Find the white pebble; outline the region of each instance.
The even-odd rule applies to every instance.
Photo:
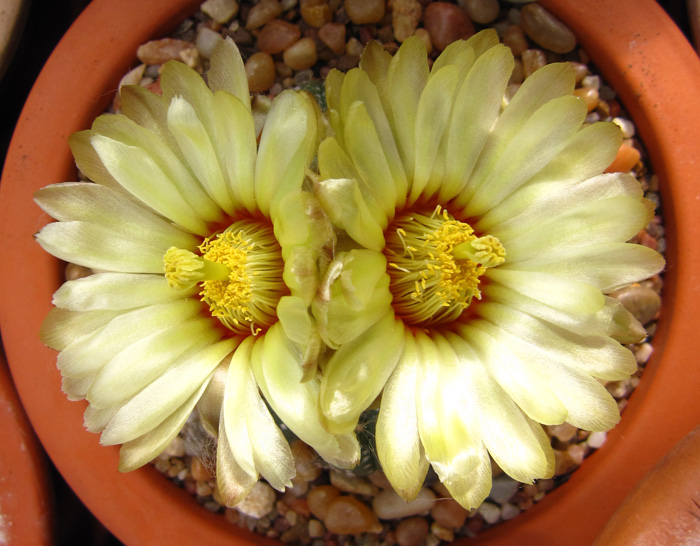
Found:
[[[276,499],[276,495],[273,489],[268,484],[258,481],[253,487],[250,494],[240,503],[235,507],[238,511],[244,514],[257,519],[264,517],[273,510]]]
[[[477,510],[487,523],[493,524],[499,521],[501,515],[501,511],[498,505],[487,502],[483,502]]]
[[[635,354],[635,357],[638,364],[643,364],[647,362],[651,356],[653,352],[653,346],[649,343],[644,343],[639,346]]]
[[[196,44],[197,49],[200,55],[205,58],[210,58],[211,55],[216,47],[223,39],[221,34],[207,27],[203,27],[197,35]]]
[[[597,449],[603,446],[606,440],[607,436],[607,432],[603,431],[596,432],[592,432],[588,437],[586,441],[588,445],[592,448]]]
[[[239,7],[236,0],[208,0],[201,4],[201,10],[208,15],[215,21],[222,24],[225,24],[237,14]]]
[[[403,518],[416,515],[427,515],[435,504],[436,497],[434,492],[424,487],[419,493],[415,500],[407,502],[402,498],[393,490],[381,490],[373,499],[373,508],[376,515],[381,519],[394,519]]]
[[[632,138],[635,134],[635,127],[633,123],[629,120],[624,118],[616,117],[611,121],[620,127],[624,138]]]
[[[498,504],[506,503],[516,492],[521,484],[504,474],[493,479],[492,488],[489,497]]]
[[[501,510],[501,517],[505,520],[509,520],[514,518],[521,513],[521,509],[517,506],[511,503],[507,503],[502,505]]]
[[[591,88],[599,90],[601,85],[600,77],[596,75],[586,75],[582,80],[581,85],[585,88]]]

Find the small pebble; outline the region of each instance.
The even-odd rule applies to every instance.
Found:
[[[610,166],[604,172],[628,172],[634,168],[641,158],[641,154],[637,149],[626,143],[623,143],[618,151],[617,155]]]
[[[484,519],[487,523],[492,524],[497,523],[501,516],[501,512],[499,506],[495,504],[488,502],[484,502],[478,507],[477,511]]]
[[[505,474],[494,479],[493,478],[492,487],[489,496],[492,500],[501,505],[511,499],[518,489],[521,484]]]
[[[345,42],[346,28],[343,24],[331,22],[326,24],[319,29],[318,35],[320,40],[331,49],[331,51],[337,55],[342,54],[345,50]]]
[[[424,9],[423,23],[430,36],[432,45],[441,51],[448,45],[454,41],[460,39],[466,39],[470,37],[475,33],[475,29],[466,12],[456,5],[443,2],[432,2]]]
[[[71,263],[68,263],[65,269],[65,277],[67,281],[75,280],[89,276],[93,274],[91,269],[84,266],[79,265]]]
[[[275,82],[275,73],[274,60],[268,53],[262,52],[256,52],[245,62],[245,69],[248,80],[249,88],[252,93],[261,93],[270,89]]]
[[[502,43],[510,48],[515,57],[520,57],[528,48],[528,42],[524,31],[520,25],[511,25],[503,32]]]
[[[448,542],[452,542],[454,539],[454,533],[453,529],[446,527],[442,525],[437,522],[432,522],[430,529],[431,533],[442,541]]]
[[[201,4],[201,10],[208,15],[215,21],[219,23],[225,24],[238,14],[239,6],[236,0],[207,0]]]
[[[312,488],[309,492],[307,498],[308,508],[313,515],[321,520],[325,520],[328,510],[330,502],[341,494],[338,489],[330,485],[322,485]]]
[[[597,449],[603,446],[606,440],[607,436],[607,432],[603,431],[596,431],[598,432],[593,432],[588,436],[587,440],[587,444],[593,449]]]
[[[342,492],[352,493],[362,495],[373,496],[377,494],[379,488],[367,479],[359,476],[348,476],[341,472],[331,468],[330,473],[330,481],[332,485]]]
[[[299,40],[284,51],[283,55],[283,59],[286,65],[296,71],[300,71],[308,69],[317,63],[317,50],[315,41],[311,38],[306,37]]]
[[[577,62],[569,62],[570,66],[574,69],[575,75],[575,80],[577,84],[581,82],[588,73],[588,68],[585,64]]]
[[[327,513],[324,522],[327,529],[331,532],[337,534],[355,534],[367,532],[380,532],[382,528],[371,509],[365,504],[354,497],[350,496],[341,496],[332,500],[329,504]]]
[[[319,28],[333,20],[333,14],[327,0],[301,0],[301,15],[304,21],[309,25],[316,28]]]
[[[403,42],[409,37],[413,35],[417,28],[421,18],[422,12],[422,8],[420,4],[417,0],[394,0],[392,14],[392,23],[395,39],[399,42]]]
[[[170,38],[164,38],[157,40],[152,40],[140,46],[137,51],[137,57],[143,63],[151,65],[158,65],[174,59],[179,59],[180,52],[192,47],[192,43],[186,41]]]
[[[364,49],[364,45],[358,40],[354,37],[352,37],[346,42],[345,52],[350,55],[354,55],[357,56],[361,55]]]
[[[375,23],[379,22],[383,18],[385,11],[385,0],[345,0],[344,5],[348,16],[352,22],[359,25]]]
[[[649,343],[642,343],[637,349],[635,353],[635,358],[638,364],[641,365],[647,363],[653,352],[653,346]]]
[[[324,527],[323,523],[316,519],[310,519],[308,523],[308,530],[310,538],[319,538],[324,536],[326,531],[325,527]]]
[[[374,497],[373,502],[374,511],[380,519],[396,519],[416,515],[424,515],[428,514],[435,504],[435,494],[429,489],[423,487],[414,501],[407,502],[393,490],[382,490]]]
[[[640,323],[645,324],[655,318],[660,308],[661,302],[659,294],[652,289],[641,285],[635,284],[613,294],[614,297],[623,304],[623,305]]]
[[[197,481],[207,481],[212,478],[205,466],[202,462],[198,457],[193,457],[190,464],[190,469],[192,478]]]
[[[273,55],[282,52],[296,42],[301,36],[301,32],[299,26],[279,19],[274,19],[266,24],[258,36],[257,45],[260,50]]]
[[[576,47],[576,39],[573,33],[562,23],[540,5],[536,3],[531,3],[524,6],[521,10],[521,20],[523,28],[528,36],[536,43],[542,47],[551,51],[562,54],[571,52]]]
[[[599,94],[597,89],[590,87],[582,87],[574,91],[574,95],[584,99],[586,103],[587,111],[591,112],[596,109],[599,101]]]
[[[556,438],[560,441],[565,443],[569,441],[574,438],[578,430],[577,428],[572,425],[568,423],[564,423],[557,425],[550,425],[546,426],[547,432],[552,436]]]
[[[546,56],[543,51],[534,49],[528,49],[522,53],[523,70],[525,78],[529,77],[533,73],[547,64]]]
[[[490,23],[495,20],[499,13],[500,9],[498,0],[463,0],[463,4],[464,9],[471,20],[479,24],[485,24]]]
[[[248,30],[253,30],[261,27],[280,15],[283,12],[281,6],[278,0],[261,0],[251,8],[248,14],[245,27]]]
[[[521,509],[517,506],[513,504],[509,503],[504,503],[501,508],[501,516],[503,520],[509,520],[514,518],[521,513]]]
[[[635,136],[635,128],[634,123],[630,120],[624,118],[618,117],[612,118],[612,122],[619,126],[622,132],[623,138],[631,138]]]
[[[451,498],[446,498],[442,499],[438,499],[431,510],[430,514],[436,522],[444,526],[452,529],[456,529],[464,525],[469,512],[456,501]]]
[[[307,482],[315,480],[321,474],[321,469],[316,463],[317,454],[306,444],[300,440],[296,440],[291,445],[291,451],[294,458],[296,473],[296,478]]]
[[[419,517],[413,517],[402,520],[397,526],[395,532],[396,540],[399,546],[419,546],[423,544],[428,535],[429,527],[428,522],[425,518]]]
[[[432,52],[433,48],[429,33],[426,29],[422,28],[417,28],[414,35],[423,41],[423,42],[429,55]]]
[[[204,58],[208,60],[216,47],[223,39],[221,34],[207,27],[203,27],[199,32],[197,36],[196,42],[197,52]]]
[[[275,491],[266,482],[258,481],[253,487],[250,494],[240,503],[235,507],[238,511],[250,517],[259,519],[269,514],[274,508],[276,497]]]

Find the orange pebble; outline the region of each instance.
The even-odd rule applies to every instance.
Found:
[[[337,534],[357,534],[367,532],[379,532],[382,528],[370,507],[354,497],[350,496],[341,496],[334,499],[330,502],[324,522],[328,531]]]
[[[330,485],[323,485],[314,488],[308,493],[307,500],[308,508],[313,515],[322,520],[324,520],[328,512],[330,501],[341,495],[338,489]]]
[[[641,155],[638,150],[628,144],[623,143],[620,147],[616,156],[612,163],[605,171],[606,173],[623,172],[628,172],[639,162]]]

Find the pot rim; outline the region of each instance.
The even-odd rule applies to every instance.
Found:
[[[97,435],[86,432],[81,425],[85,403],[68,402],[61,390],[54,352],[40,344],[38,330],[51,305],[51,293],[62,283],[61,265],[30,239],[50,219],[30,203],[32,193],[46,184],[67,181],[76,174],[66,137],[86,127],[104,110],[119,79],[133,64],[136,47],[151,38],[163,35],[196,9],[200,0],[93,0],[60,42],[41,73],[25,105],[8,152],[0,190],[0,280],[0,323],[14,380],[31,422],[54,463],[85,504],[122,542],[157,545],[213,543],[226,540],[241,545],[280,543],[248,532],[199,506],[192,496],[174,486],[150,466],[125,475],[118,472],[118,447],[100,447]],[[607,442],[569,480],[526,513],[464,544],[507,545],[515,534],[521,543],[560,544],[563,535],[571,545],[589,545],[628,491],[664,453],[700,421],[700,403],[697,398],[700,370],[691,360],[700,350],[700,338],[693,333],[693,310],[700,305],[700,292],[694,290],[694,264],[700,264],[700,224],[693,226],[693,219],[700,216],[700,195],[694,194],[694,165],[700,165],[700,148],[694,145],[693,128],[682,123],[700,118],[700,93],[684,93],[683,89],[700,89],[700,62],[680,31],[653,0],[590,0],[584,3],[561,0],[544,0],[540,2],[568,24],[630,111],[661,182],[668,242],[663,315],[653,342],[655,350],[642,381],[629,402],[622,421],[608,436]],[[157,15],[165,10],[171,14],[163,20]],[[84,472],[87,464],[95,471]]]

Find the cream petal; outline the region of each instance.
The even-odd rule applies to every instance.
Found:
[[[380,252],[385,245],[385,241],[382,227],[374,218],[362,194],[360,187],[356,180],[344,178],[334,178],[321,181],[315,188],[315,194],[323,205],[333,224],[343,229],[357,242],[363,247]]]
[[[230,425],[232,421],[245,419],[254,467],[268,482],[275,489],[283,491],[285,487],[291,487],[291,480],[296,471],[290,447],[274,420],[260,395],[251,369],[250,356],[253,344],[252,338],[248,338],[246,345],[236,351],[229,367],[223,411],[226,412],[225,422]],[[227,425],[227,435],[232,450],[241,467],[246,468],[237,456],[238,445],[246,440],[242,438],[231,436],[231,430]]]
[[[119,272],[148,273],[163,273],[163,256],[168,247],[158,247],[153,244],[115,233],[101,225],[78,221],[54,222],[45,226],[35,237],[44,250],[62,260],[91,268]]]
[[[257,147],[255,126],[253,118],[250,113],[250,101],[244,102],[222,91],[217,91],[214,95],[214,99],[212,105],[216,113],[215,126],[216,136],[213,140],[216,146],[218,159],[229,190],[235,201],[245,207],[249,212],[254,213],[257,209],[255,201],[255,187],[254,182],[257,153]],[[247,79],[245,84],[247,90]]]
[[[355,103],[360,102],[364,105],[368,116],[376,133],[381,150],[386,161],[395,185],[397,198],[396,205],[404,204],[408,185],[407,174],[403,166],[390,124],[379,96],[378,92],[365,72],[359,69],[353,69],[348,72],[343,81],[340,98],[340,113],[346,124],[351,109]],[[345,138],[346,146],[350,145],[346,133]]]
[[[147,336],[126,347],[106,363],[96,376],[86,395],[89,402],[97,408],[105,408],[123,403],[126,399],[136,394],[182,358],[186,358],[212,344],[220,338],[220,334],[214,326],[211,319],[202,317],[188,320]]]
[[[582,181],[576,180],[533,180],[514,192],[497,207],[479,219],[474,227],[482,231],[496,234],[501,239],[515,238],[519,233],[537,226],[554,211],[561,214],[587,202],[598,201],[613,197],[626,196],[640,200],[642,196],[641,184],[631,175],[620,173],[598,175]]]
[[[548,457],[542,449],[539,440],[533,432],[524,416],[514,402],[501,388],[490,375],[478,357],[463,338],[454,334],[448,334],[448,340],[456,355],[459,364],[460,380],[454,382],[458,385],[464,385],[469,381],[476,396],[480,437],[499,467],[516,480],[527,483],[547,475],[548,467]]]
[[[324,84],[327,109],[328,121],[336,138],[342,143],[342,137],[343,133],[342,122],[340,116],[340,95],[345,75],[346,74],[336,69],[332,69],[326,77]]]
[[[373,40],[367,43],[361,55],[359,66],[362,71],[366,73],[372,83],[375,87],[379,96],[382,106],[391,126],[393,127],[392,116],[392,111],[388,88],[388,72],[392,57],[379,42]]]
[[[601,200],[585,202],[574,208],[561,212],[551,212],[548,218],[542,219],[530,229],[524,230],[511,239],[497,235],[507,250],[507,262],[512,265],[521,262],[536,264],[541,261],[550,262],[555,256],[557,263],[569,264],[568,260],[563,259],[562,253],[582,251],[580,247],[603,243],[619,243],[629,240],[639,232],[650,219],[649,208],[637,198],[620,196]],[[623,264],[618,258],[616,262]]]
[[[111,445],[123,443],[133,440],[153,430],[172,414],[196,392],[200,390],[204,383],[209,379],[220,362],[235,349],[240,340],[235,338],[220,341],[207,347],[188,359],[171,368],[135,396],[120,409],[104,430],[100,440],[103,445]]]
[[[445,158],[438,158],[438,149],[447,129],[452,112],[458,80],[459,70],[458,66],[447,66],[436,72],[432,72],[420,98],[415,123],[415,164],[412,184],[410,189],[409,204],[415,203],[422,194],[424,198],[431,198],[443,181],[430,176],[434,169],[434,163]]]
[[[89,376],[85,378],[76,378],[62,377],[62,389],[68,400],[73,401],[84,400],[88,390],[94,380],[94,376]]]
[[[420,98],[429,76],[429,70],[425,45],[417,37],[409,37],[401,46],[390,62],[387,79],[387,86],[388,102],[391,106],[392,129],[406,172],[410,173],[414,172],[414,164],[416,115]]]
[[[90,129],[74,133],[67,139],[78,169],[83,173],[91,180],[100,185],[104,186],[121,193],[127,193],[126,191],[109,172],[100,159],[97,153],[90,142],[93,133]]]
[[[415,499],[420,491],[428,469],[428,463],[419,437],[417,407],[418,371],[420,365],[414,337],[406,331],[404,348],[396,367],[387,381],[382,393],[381,404],[376,426],[376,444],[378,457],[384,472],[395,491],[408,501]]]
[[[199,218],[209,222],[222,220],[221,210],[207,195],[181,160],[181,156],[175,152],[168,146],[167,141],[161,140],[156,134],[141,126],[124,115],[104,115],[97,118],[92,126],[93,134],[102,136],[132,147],[140,148],[152,160],[181,195],[186,203],[191,207]]]
[[[510,49],[502,45],[490,49],[478,59],[466,77],[455,99],[449,127],[446,134],[445,172],[438,196],[439,202],[445,202],[455,197],[467,181],[480,153],[495,122],[501,105],[501,99],[513,69],[514,62]]]
[[[160,96],[143,87],[135,85],[122,87],[120,92],[122,101],[122,112],[130,119],[155,134],[158,139],[165,143],[175,154],[180,153],[175,140],[168,130],[167,125],[167,115],[168,103]]]
[[[169,107],[174,99],[179,98],[185,101],[193,107],[198,117],[204,125],[208,134],[212,135],[216,116],[212,106],[213,92],[208,88],[201,75],[184,63],[174,60],[166,62],[163,66],[160,79],[163,99]]]
[[[395,320],[393,310],[390,309],[384,316],[368,329],[364,335],[341,345],[324,366],[320,387],[320,408],[327,421],[327,426],[330,431],[341,434],[353,432],[363,411],[377,398],[398,361],[402,351],[405,337],[403,324],[399,320]]]
[[[119,472],[129,472],[139,468],[155,458],[164,451],[178,434],[191,414],[211,379],[212,373],[193,394],[176,410],[160,424],[149,432],[138,438],[125,443],[121,446],[120,451]]]
[[[131,146],[98,134],[94,134],[91,139],[91,143],[108,171],[122,186],[151,208],[178,224],[188,231],[201,235],[207,235],[207,228],[205,224],[195,213],[173,182],[147,152],[139,147]]]
[[[193,106],[180,97],[174,97],[170,103],[167,116],[168,128],[173,135],[184,158],[196,177],[204,187],[212,200],[230,216],[234,213],[236,207],[221,169],[214,143],[203,122],[199,119]]]
[[[365,106],[362,102],[355,102],[349,109],[345,118],[344,137],[346,150],[365,186],[369,189],[389,220],[393,218],[396,206],[398,193],[391,169],[375,128]]]
[[[193,251],[199,242],[198,238],[180,229],[149,209],[129,195],[97,184],[78,182],[69,182],[49,185],[37,191],[34,196],[35,201],[47,214],[60,221],[80,221],[101,226],[115,233],[142,243],[168,248],[173,245]]]
[[[664,269],[665,263],[662,256],[657,252],[643,245],[624,243],[599,243],[557,251],[553,257],[535,259],[513,265],[524,272],[541,272],[558,276],[577,282],[581,282],[595,286],[603,292],[608,293],[633,283],[646,279]]]
[[[201,308],[201,304],[195,300],[178,300],[135,310],[119,315],[103,326],[76,339],[61,351],[57,360],[57,364],[63,375],[71,377],[83,377],[97,373],[107,362],[126,347],[151,334],[172,326],[197,314]]]
[[[352,468],[359,462],[360,450],[354,434],[336,435],[329,433],[320,421],[319,394],[319,383],[316,378],[302,383],[303,372],[301,364],[301,353],[284,334],[279,322],[270,328],[263,339],[256,343],[251,356],[253,371],[256,380],[267,401],[275,412],[294,434],[314,449],[327,461],[342,468]]]
[[[293,91],[285,91],[276,97],[270,110],[261,138],[255,173],[255,195],[259,210],[266,216],[275,215],[280,201],[287,193],[301,189],[304,180],[308,151],[312,146],[315,150],[317,134],[315,114],[307,99],[302,95]]]
[[[438,56],[433,63],[430,74],[429,79],[435,74],[443,68],[450,65],[458,67],[461,80],[467,74],[472,67],[476,58],[474,49],[468,45],[467,40],[456,40],[447,46]]]
[[[90,404],[89,404],[84,413],[84,426],[89,432],[96,433],[102,432],[109,422],[114,417],[120,406],[115,406],[107,408],[97,408]]]
[[[244,65],[238,47],[230,37],[226,37],[214,50],[210,59],[210,68],[207,74],[207,79],[210,89],[215,92],[220,90],[228,92],[239,100],[250,113],[251,108],[249,87]]]
[[[275,236],[281,247],[284,255],[286,249],[298,245],[302,245],[317,252],[326,247],[332,246],[336,238],[331,223],[316,197],[305,191],[296,191],[287,194],[280,202],[280,206],[274,222],[274,230]]]
[[[643,326],[624,308],[620,302],[610,297],[605,296],[605,306],[596,313],[570,313],[556,309],[497,284],[489,284],[482,289],[482,296],[484,300],[503,304],[577,334],[584,336],[608,336],[622,343],[632,343],[642,341],[646,336],[646,332]]]
[[[315,322],[313,318],[309,313],[308,306],[303,298],[294,296],[285,296],[280,299],[277,308],[277,315],[287,337],[296,343],[303,344],[307,342],[315,329]]]
[[[610,338],[601,336],[585,336],[558,327],[510,307],[493,303],[485,303],[479,307],[479,314],[497,327],[522,340],[541,352],[547,352],[548,356],[562,366],[573,368],[597,378],[608,380],[617,380],[627,378],[638,369],[633,353]],[[487,331],[492,337],[496,336],[496,331],[492,328]],[[512,346],[506,345],[512,350]]]
[[[392,297],[389,287],[389,277],[386,273],[386,258],[380,253],[363,249],[357,249],[343,254],[338,258],[342,263],[342,269],[338,278],[330,287],[330,295],[321,297],[317,297],[312,306],[314,315],[317,319],[321,336],[332,348],[354,340],[364,333],[367,329],[378,321],[390,308]]]
[[[554,274],[510,269],[507,265],[494,268],[489,268],[485,276],[523,295],[562,311],[577,313],[594,313],[602,309],[605,303],[604,297],[598,288],[588,284],[560,277]]]
[[[225,421],[223,417],[220,424],[217,448],[216,479],[219,492],[226,506],[232,507],[239,503],[248,496],[258,479],[257,471],[253,476],[246,472],[239,464],[234,456],[229,439],[226,434]]]
[[[540,423],[551,425],[564,423],[568,414],[565,407],[551,389],[546,379],[519,359],[507,346],[500,343],[489,335],[491,325],[483,321],[476,320],[471,322],[458,332],[474,347],[491,376],[495,379],[504,391],[514,400],[527,416]]]
[[[49,311],[41,326],[39,337],[43,343],[55,350],[61,351],[76,340],[93,332],[123,313],[123,311],[104,311],[100,310],[81,312],[76,312],[58,308],[54,308]]]
[[[147,306],[180,298],[190,297],[197,293],[197,287],[181,291],[171,288],[168,283],[162,275],[135,274],[123,273],[98,273],[81,279],[65,282],[53,296],[53,304],[59,307],[76,311],[103,310],[121,310]]]
[[[587,110],[584,101],[575,96],[564,96],[552,100],[541,107],[524,123],[522,128],[503,149],[501,154],[491,158],[482,165],[490,164],[478,170],[471,178],[467,187],[458,197],[456,201],[457,206],[464,205],[464,213],[468,216],[479,216],[494,207],[543,168],[564,149],[568,141],[572,139],[585,119]]]

